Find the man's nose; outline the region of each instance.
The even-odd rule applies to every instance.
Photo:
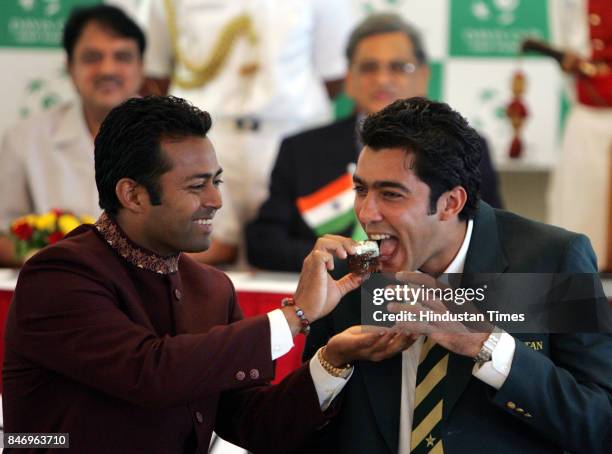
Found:
[[[207,208],[211,208],[217,210],[222,207],[222,197],[221,192],[219,187],[215,186],[211,186],[210,191],[203,191],[202,196],[201,202],[203,206]]]
[[[386,85],[392,82],[394,76],[390,67],[387,65],[382,64],[378,68],[374,75],[375,82],[381,85]]]
[[[117,73],[118,63],[112,56],[105,56],[101,61],[99,67],[100,72],[104,74],[115,74]]]
[[[358,218],[361,223],[365,225],[369,223],[376,222],[382,220],[382,216],[378,208],[378,204],[376,200],[375,194],[369,193],[359,201],[356,205],[356,213]]]

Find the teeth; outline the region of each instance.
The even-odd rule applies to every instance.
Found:
[[[198,219],[194,221],[197,224],[204,225],[208,225],[212,224],[212,219]]]
[[[392,236],[388,234],[370,234],[369,237],[369,239],[376,241],[377,241],[390,238]]]

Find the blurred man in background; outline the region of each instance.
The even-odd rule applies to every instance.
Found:
[[[93,139],[108,112],[123,101],[137,94],[142,82],[142,60],[145,47],[145,37],[138,25],[119,9],[113,6],[100,5],[74,10],[68,19],[63,34],[63,44],[67,59],[67,69],[79,98],[21,122],[9,130],[3,140],[0,153],[0,232],[8,229],[10,222],[18,217],[31,213],[43,213],[54,208],[73,212],[77,215],[96,215],[100,213],[93,169]],[[13,245],[8,235],[0,238],[0,265],[19,265],[19,259],[15,257]]]

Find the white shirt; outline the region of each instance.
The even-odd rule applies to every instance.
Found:
[[[255,44],[244,38],[237,39],[227,53],[227,59],[216,76],[203,86],[190,89],[171,86],[171,94],[185,98],[212,114],[214,119],[253,116],[270,120],[300,119],[304,121],[325,120],[329,113],[329,104],[322,80],[339,79],[345,75],[346,63],[343,54],[348,36],[353,24],[351,4],[346,0],[234,0],[230,1],[212,0],[174,0],[179,50],[190,62],[200,65],[208,59],[216,45],[220,32],[233,18],[245,13],[251,18],[257,39]],[[180,78],[189,78],[191,73],[182,62],[175,58],[163,0],[153,0],[145,7],[142,18],[147,34],[147,51],[145,55],[146,75],[153,77],[170,77],[175,69]],[[241,67],[256,62],[258,69],[252,76],[241,75]]]
[[[54,208],[71,211],[77,215],[88,215],[96,217],[101,213],[98,203],[98,195],[95,180],[93,141],[86,124],[80,103],[74,102],[58,106],[21,122],[6,132],[0,151],[0,231],[7,229],[10,222],[20,216],[31,213],[44,213]]]
[[[579,55],[585,58],[590,58],[591,54],[590,37],[588,19],[588,9],[587,0],[558,0],[551,3],[551,13],[552,19],[551,24],[553,39],[556,45],[560,46],[564,49],[569,49],[575,52]]]

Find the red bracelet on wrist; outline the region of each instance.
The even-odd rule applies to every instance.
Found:
[[[301,326],[300,333],[307,335],[310,333],[310,321],[306,317],[302,309],[295,305],[294,299],[290,297],[281,299],[281,307],[288,307],[290,306],[294,308],[296,315],[300,321]]]

